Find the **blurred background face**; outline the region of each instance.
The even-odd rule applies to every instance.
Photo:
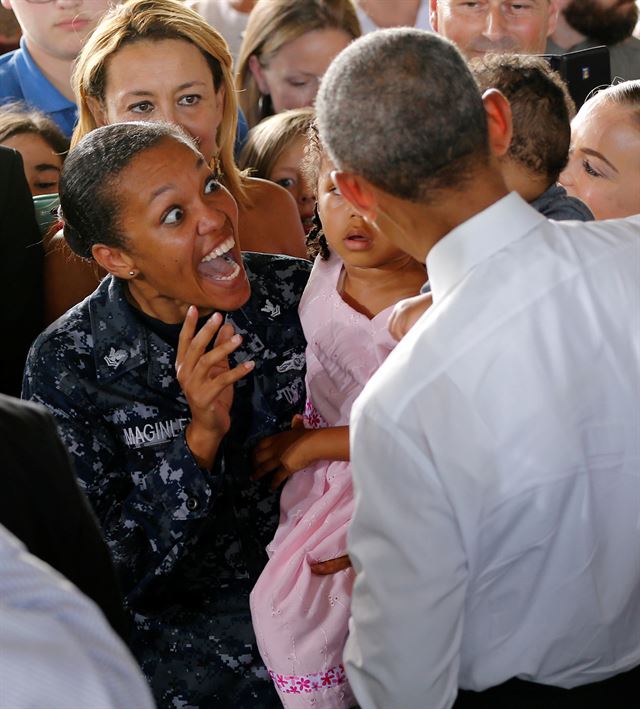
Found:
[[[296,201],[305,233],[309,232],[311,228],[315,202],[313,191],[308,184],[300,168],[303,160],[306,141],[304,136],[300,136],[291,142],[280,154],[274,163],[270,173],[268,179],[280,185],[289,191]]]
[[[596,98],[587,102],[573,120],[570,156],[568,165],[560,176],[559,181],[569,194],[583,200],[590,208],[596,219],[618,218],[640,213],[640,127],[628,108]]]
[[[437,32],[455,43],[463,54],[468,58],[480,56],[490,52],[508,52],[530,54],[544,53],[548,36],[555,28],[557,17],[557,0],[431,0],[431,22]]]
[[[136,121],[164,121],[179,125],[189,134],[197,140],[200,150],[208,161],[218,153],[216,134],[223,117],[224,93],[222,89],[216,92],[211,69],[204,56],[196,46],[185,40],[173,39],[165,39],[154,41],[144,40],[123,46],[110,59],[107,66],[105,97],[103,104],[90,103],[90,108],[98,125]]]
[[[262,94],[270,96],[275,114],[287,109],[306,107],[313,104],[322,77],[334,57],[349,44],[352,38],[344,31],[337,29],[325,29],[311,31],[285,44],[269,61],[264,67],[255,55],[250,58],[249,66]]]
[[[58,185],[62,164],[62,157],[37,133],[19,133],[8,138],[1,144],[6,147],[15,149],[22,155],[24,170],[32,195],[54,194],[58,192]]]
[[[638,20],[638,7],[635,0],[565,0],[562,12],[567,22],[571,27],[585,36],[592,38],[606,45],[616,44],[630,36]]]
[[[37,50],[52,57],[63,60],[74,60],[86,39],[93,30],[110,4],[117,4],[118,0],[55,0],[45,3],[31,3],[26,0],[2,0],[3,6],[14,11],[30,51]]]

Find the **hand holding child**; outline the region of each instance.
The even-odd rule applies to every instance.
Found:
[[[396,304],[389,318],[388,325],[388,329],[391,335],[398,341],[402,339],[422,315],[432,305],[432,296],[430,292],[401,300]]]

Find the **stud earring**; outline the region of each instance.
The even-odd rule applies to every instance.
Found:
[[[136,276],[136,272],[134,270],[130,270],[132,271],[129,271],[129,276],[133,277]]]

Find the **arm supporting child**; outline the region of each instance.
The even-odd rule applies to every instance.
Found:
[[[254,453],[254,463],[255,467],[254,478],[258,479],[269,473],[274,472],[271,486],[273,490],[293,474],[319,460],[340,461],[349,461],[349,427],[345,426],[313,429],[305,429],[302,417],[297,415],[293,418],[290,430],[265,438],[256,447]]]

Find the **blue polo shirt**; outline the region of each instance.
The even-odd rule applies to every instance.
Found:
[[[10,101],[23,101],[31,107],[39,109],[50,116],[58,125],[67,137],[70,137],[77,119],[77,107],[57,90],[42,73],[33,60],[27,48],[23,37],[20,42],[20,48],[4,55],[0,56],[0,104],[6,103]]]

